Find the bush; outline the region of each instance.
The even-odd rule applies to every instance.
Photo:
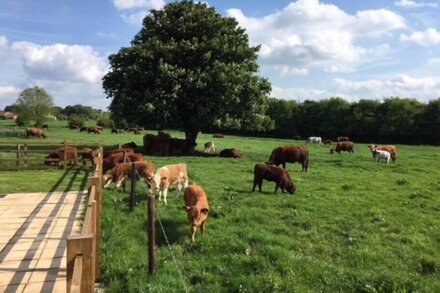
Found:
[[[111,128],[113,123],[111,119],[107,117],[102,117],[97,120],[97,126],[101,126],[107,128]]]
[[[19,126],[29,126],[30,124],[30,120],[26,119],[24,116],[20,115],[19,115],[17,119],[15,121],[16,125]]]
[[[71,115],[68,120],[68,124],[69,128],[74,127],[83,127],[85,125],[85,121],[83,117],[75,115]]]

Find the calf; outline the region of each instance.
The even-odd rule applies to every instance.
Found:
[[[396,146],[392,145],[370,145],[372,146],[368,146],[372,153],[374,159],[374,150],[382,150],[387,151],[390,153],[392,161],[393,162],[395,163],[397,159],[397,150]]]
[[[169,188],[173,186],[177,186],[177,196],[179,195],[180,191],[188,186],[188,178],[189,180],[186,164],[182,163],[179,164],[167,165],[157,169],[154,175],[148,179],[149,189],[150,194],[154,194],[156,190],[158,190],[159,196],[159,202],[164,198],[164,203],[167,204],[167,193]]]
[[[262,185],[263,179],[275,182],[276,184],[274,193],[278,192],[278,188],[281,188],[282,192],[285,190],[291,194],[292,194],[297,190],[293,183],[288,172],[282,168],[273,165],[265,164],[256,164],[254,168],[254,177],[252,193],[255,191],[255,187],[258,185],[260,192],[262,192]]]
[[[204,144],[205,150],[206,153],[211,152],[215,152],[215,146],[213,141],[210,141]]]
[[[387,161],[387,163],[388,165],[391,157],[391,156],[390,152],[382,150],[374,150],[374,159],[377,163],[379,160],[379,159],[383,159]]]
[[[337,142],[336,144],[331,147],[330,152],[332,154],[336,151],[339,155],[341,152],[342,151],[346,151],[350,153],[354,153],[354,143],[349,141],[343,141],[341,142]]]
[[[116,182],[116,187],[119,189],[124,182],[124,191],[125,189],[125,181],[126,177],[131,177],[132,163],[119,163],[106,173],[103,177],[104,188],[108,187],[112,182]],[[143,177],[148,186],[147,178],[151,178],[154,172],[155,168],[154,164],[150,162],[144,161],[137,161],[139,162],[134,162],[136,175],[136,180],[138,180]]]
[[[208,218],[209,206],[207,196],[204,190],[199,186],[194,183],[186,188],[184,192],[184,198],[185,206],[182,208],[187,212],[189,224],[191,228],[191,240],[193,244],[195,241],[195,236],[197,228],[199,225],[203,236],[206,232],[206,222]]]

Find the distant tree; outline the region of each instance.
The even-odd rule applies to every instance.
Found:
[[[17,110],[17,106],[14,104],[6,106],[5,105],[4,111],[9,112],[15,112],[16,114]]]
[[[84,117],[77,115],[70,115],[68,119],[68,126],[71,127],[81,127],[85,125],[85,122]]]
[[[268,101],[268,108],[266,113],[274,122],[274,128],[273,132],[276,136],[280,137],[293,138],[294,136],[299,134],[298,127],[298,109],[299,107],[298,102],[291,100],[284,100],[280,99],[270,98]]]
[[[20,93],[19,97],[15,103],[18,115],[22,121],[27,121],[34,120],[37,125],[42,125],[46,121],[47,117],[50,113],[51,108],[54,106],[52,97],[48,94],[44,88],[36,87],[26,89]]]
[[[145,125],[147,121],[154,121],[157,128],[169,125],[178,126],[185,131],[187,142],[195,142],[199,132],[209,128],[216,123],[221,126],[232,121],[242,129],[260,129],[272,126],[265,115],[267,95],[271,89],[270,83],[257,75],[258,67],[256,60],[259,47],[250,47],[247,35],[234,18],[224,17],[204,3],[195,3],[191,1],[169,3],[161,10],[153,10],[145,17],[141,31],[135,36],[130,47],[123,48],[109,57],[110,69],[103,79],[103,86],[107,95],[111,99],[110,110],[115,121],[124,118],[139,125]]]
[[[379,137],[378,129],[380,125],[380,117],[378,116],[380,104],[380,102],[376,100],[370,100],[362,99],[357,102],[351,104],[351,106],[348,129],[348,133],[350,137],[354,138],[354,140],[363,140],[375,142]]]
[[[67,106],[62,110],[62,114],[69,116],[73,115],[82,116],[86,119],[96,120],[99,115],[100,115],[100,111],[96,110],[89,106],[85,106],[78,104],[76,105],[71,105]]]
[[[440,98],[430,101],[426,106],[417,116],[414,123],[415,125],[414,129],[419,136],[421,136],[421,142],[433,144],[440,145]]]
[[[333,98],[322,100],[320,102],[320,115],[322,123],[319,128],[319,132],[321,136],[331,139],[335,140],[339,136],[348,135],[348,121],[350,114],[350,103],[343,99],[339,97],[333,97]]]
[[[113,122],[110,117],[109,113],[103,112],[97,119],[97,126],[101,126],[107,128],[108,128],[112,127],[113,123]]]

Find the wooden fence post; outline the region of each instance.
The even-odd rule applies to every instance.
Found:
[[[66,167],[67,163],[67,142],[68,141],[64,140],[64,150],[63,159],[64,163],[63,166],[63,170]]]
[[[155,229],[155,217],[154,196],[152,195],[148,195],[148,201],[147,205],[148,213],[148,261],[149,271],[150,275],[154,275],[156,272],[156,257],[155,248],[156,244],[155,237],[156,234]]]
[[[100,236],[101,210],[100,203],[102,195],[101,177],[94,176],[88,178],[89,192],[89,196],[93,196],[90,194],[91,186],[94,185],[95,187],[95,198],[90,202],[88,202],[92,204],[92,222],[93,228],[92,226],[93,233],[95,238],[93,242],[94,256],[94,262],[95,278],[99,278],[100,274],[99,270],[100,260],[99,256],[100,246]]]
[[[24,147],[24,155],[23,153],[24,157],[27,157],[27,145],[25,142]],[[24,164],[24,166],[27,167],[27,162],[25,159]]]
[[[19,167],[20,160],[19,162],[20,157],[21,145],[21,144],[17,144],[17,159],[16,166]]]
[[[79,235],[69,236],[67,240],[67,250],[66,271],[66,275],[67,279],[66,284],[66,292],[70,292],[71,283],[72,283],[74,265],[75,263],[75,259],[77,255],[82,255],[83,270],[82,275],[81,288],[80,292],[85,293],[90,293],[94,292],[94,286],[95,280],[94,269],[92,260],[93,246],[93,234],[87,234],[85,235]]]
[[[136,194],[136,167],[135,163],[131,163],[131,170],[130,174],[131,182],[130,201],[129,210],[130,212],[133,211],[136,199],[135,200]]]

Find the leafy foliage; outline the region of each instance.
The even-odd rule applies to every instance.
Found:
[[[52,97],[48,94],[44,88],[36,87],[26,89],[20,93],[19,97],[15,103],[17,111],[22,122],[19,123],[27,124],[31,120],[35,121],[36,125],[42,125],[47,119],[48,114],[50,114],[50,110],[54,106]]]
[[[81,116],[75,115],[71,115],[68,119],[68,126],[71,127],[81,127],[85,125],[85,121],[83,117]]]
[[[259,47],[250,47],[247,35],[234,18],[223,17],[212,8],[203,3],[195,3],[190,0],[168,4],[161,10],[153,10],[145,17],[141,31],[135,36],[130,47],[121,48],[119,52],[109,57],[111,69],[103,79],[103,86],[108,97],[112,99],[110,109],[115,120],[126,118],[140,125],[149,125],[160,128],[179,125],[185,132],[187,140],[195,141],[198,132],[207,130],[215,124],[233,124],[241,129],[267,130],[273,125],[264,115],[266,108],[266,97],[271,88],[267,80],[257,76],[258,66],[256,62]]]

